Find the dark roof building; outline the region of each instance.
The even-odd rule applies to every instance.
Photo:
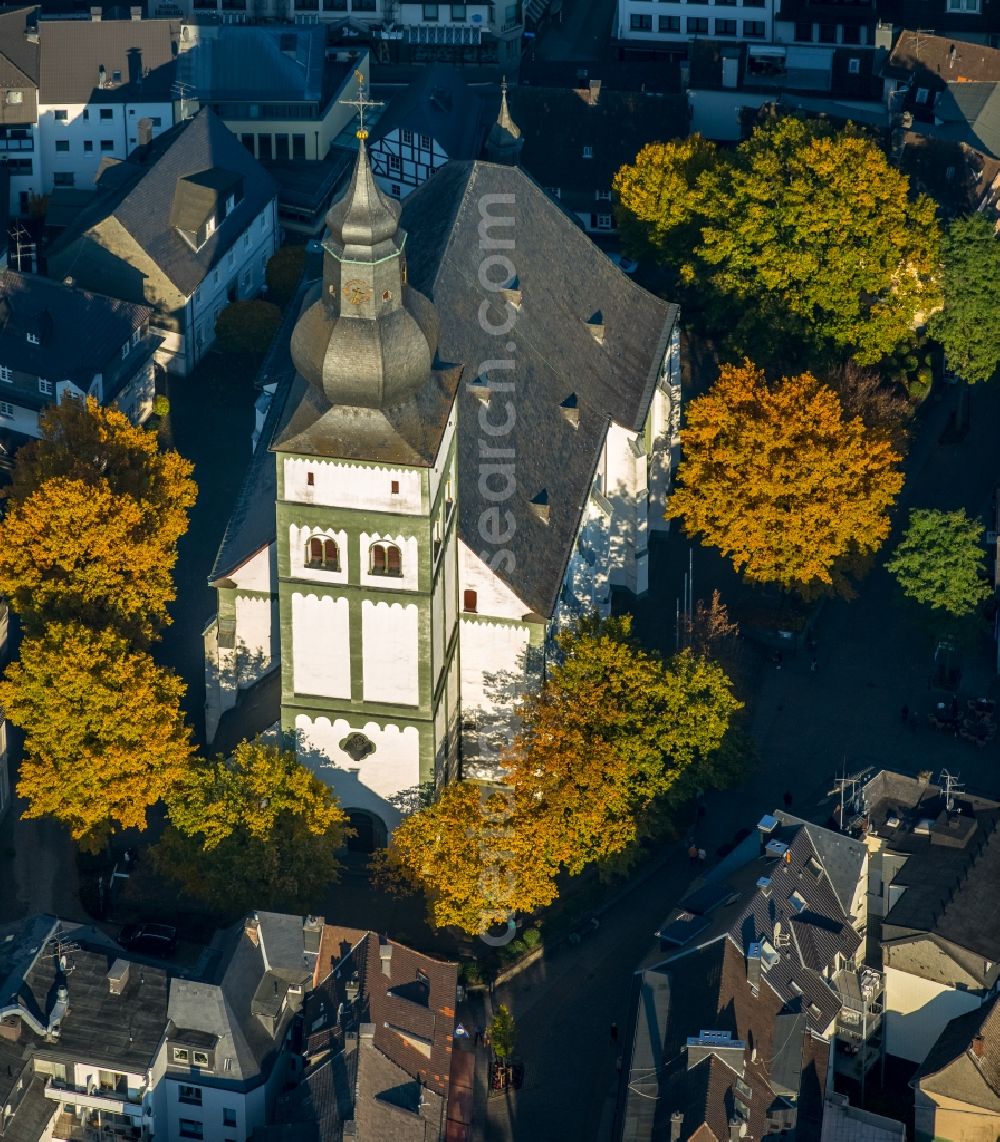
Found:
[[[893,27],[954,37],[967,41],[986,43],[1000,31],[1000,9],[994,0],[971,0],[967,3],[958,4],[953,0],[877,0],[876,6],[879,20]]]
[[[179,32],[178,24],[169,20],[40,20],[38,26],[40,66],[39,81],[40,102],[45,106],[99,103],[152,103],[172,101],[171,89],[175,82]]]
[[[372,136],[372,151],[380,140],[393,132],[405,130],[430,136],[439,144],[449,158],[466,160],[478,157],[488,124],[481,96],[469,87],[459,69],[451,65],[437,63],[421,68],[413,81],[391,98],[375,125]]]
[[[39,53],[36,29],[37,10],[34,6],[10,9],[0,12],[0,87],[6,95],[0,103],[0,125],[34,124],[37,116],[37,94],[39,74]]]

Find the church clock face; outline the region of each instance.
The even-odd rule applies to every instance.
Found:
[[[363,281],[359,279],[353,279],[346,282],[342,289],[343,295],[350,305],[359,306],[371,300],[372,292],[368,285]]]

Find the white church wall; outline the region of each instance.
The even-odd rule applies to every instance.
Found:
[[[365,599],[361,605],[363,650],[363,701],[418,705],[419,700],[419,611],[415,604],[375,602]]]
[[[317,459],[286,457],[284,463],[284,499],[288,501],[334,507],[418,515],[422,514],[421,473],[415,469],[382,467],[364,467]],[[392,491],[394,481],[398,488],[397,492]],[[309,474],[313,476],[313,484],[309,483]]]
[[[492,712],[495,706],[489,676],[523,673],[524,657],[530,641],[530,630],[526,625],[463,619],[460,625],[461,692],[464,716],[473,716],[477,711]]]
[[[351,699],[351,675],[348,600],[343,597],[335,598],[295,592],[292,596],[292,666],[294,691],[299,694]]]
[[[679,461],[680,449],[681,376],[681,363],[679,330],[675,328],[661,370],[660,379],[651,405],[649,430],[646,437],[651,443],[649,462],[648,526],[650,531],[667,531],[671,526],[665,515],[673,471]]]
[[[648,571],[645,558],[648,540],[647,529],[647,456],[642,436],[612,422],[605,442],[604,486],[603,493],[612,506],[610,561],[610,582],[638,594],[644,593],[648,588]]]
[[[294,718],[298,758],[333,789],[345,810],[363,809],[379,815],[391,831],[403,817],[393,802],[399,793],[416,789],[420,782],[420,743],[418,729],[361,719],[355,725],[342,718],[332,720],[322,717],[310,719],[308,715],[301,714]],[[340,744],[355,730],[364,733],[375,746],[374,752],[358,763],[340,748]]]
[[[275,590],[277,581],[276,566],[276,544],[272,543],[254,554],[232,573],[229,577],[239,589],[248,591],[271,592]]]
[[[477,597],[477,614],[521,620],[530,609],[489,567],[469,546],[460,540],[459,547],[459,596],[464,597],[465,590],[475,590]]]
[[[437,581],[432,602],[432,660],[434,665],[435,675],[432,681],[432,686],[436,687],[443,663],[444,657],[446,635],[445,622],[445,599],[447,578],[443,570]]]
[[[236,618],[236,682],[239,689],[248,688],[270,670],[273,664],[274,647],[272,641],[276,625],[277,600],[265,595],[246,596],[237,594],[235,602]]]
[[[444,434],[433,466],[429,474],[429,494],[431,504],[435,502],[442,479],[447,471],[452,480],[452,487],[455,488],[455,461],[453,456],[451,466],[445,466],[456,430],[457,417],[453,411],[446,426]]]
[[[349,564],[348,535],[345,530],[324,529],[319,527],[299,526],[291,524],[289,532],[290,575],[294,578],[332,584],[346,584],[348,580]],[[340,565],[340,571],[335,571],[324,568],[306,566],[306,551],[308,540],[315,535],[323,539],[332,539],[338,546]]]
[[[392,590],[417,591],[419,578],[418,553],[418,539],[414,536],[392,535],[376,532],[370,533],[362,532],[360,538],[360,555],[361,563],[359,577],[361,586],[387,591]],[[393,544],[401,549],[401,576],[392,576],[370,573],[370,549],[373,544],[378,542]]]

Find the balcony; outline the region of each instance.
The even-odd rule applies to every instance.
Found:
[[[61,1142],[121,1142],[142,1142],[150,1136],[144,1128],[104,1123],[82,1122],[69,1113],[60,1112],[55,1120],[52,1129],[52,1138]]]
[[[143,1116],[141,1103],[131,1100],[126,1092],[120,1093],[110,1090],[95,1089],[90,1090],[49,1078],[45,1084],[44,1093],[46,1097],[63,1105],[90,1111],[103,1111],[128,1117],[137,1121]]]

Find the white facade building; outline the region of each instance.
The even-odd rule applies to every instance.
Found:
[[[693,39],[738,40],[768,43],[773,39],[775,0],[718,0],[714,3],[681,3],[676,0],[618,0],[616,15],[615,38],[625,47],[684,51],[687,43]]]

